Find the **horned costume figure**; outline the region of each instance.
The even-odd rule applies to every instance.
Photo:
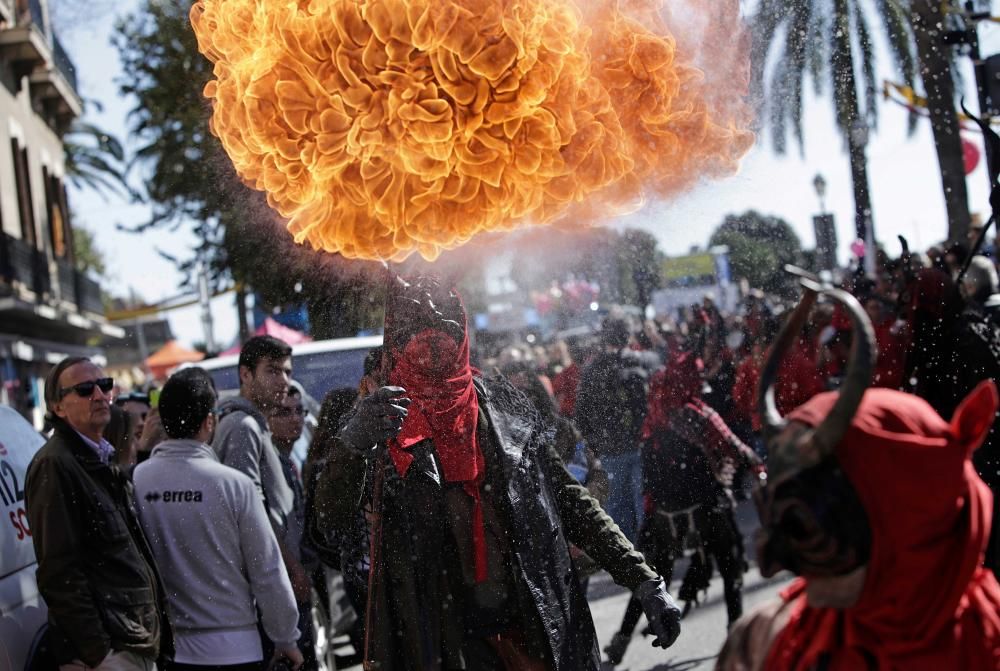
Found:
[[[1000,670],[1000,587],[982,562],[991,522],[991,493],[974,470],[970,457],[988,432],[998,405],[997,388],[989,381],[974,389],[947,423],[922,398],[888,389],[867,389],[875,360],[873,330],[857,300],[841,290],[824,288],[805,278],[806,294],[779,336],[762,375],[759,402],[768,440],[768,478],[754,490],[762,527],[757,546],[761,574],[771,576],[784,568],[800,576],[776,600],[743,617],[734,627],[722,651],[717,668],[777,671],[857,670]],[[840,303],[850,315],[855,329],[848,373],[840,392],[820,394],[782,419],[774,404],[773,384],[783,353],[796,337],[820,293]]]
[[[527,399],[503,379],[484,376],[470,366],[465,311],[457,294],[433,279],[395,280],[388,293],[383,374],[389,385],[361,400],[338,434],[333,452],[316,489],[317,525],[349,526],[366,499],[373,503],[372,573],[367,616],[365,668],[383,671],[535,671],[596,671],[600,665],[596,636],[585,596],[580,590],[568,549],[570,541],[586,551],[620,584],[636,591],[661,646],[670,646],[679,634],[679,612],[658,577],[584,488],[564,469],[550,432]]]

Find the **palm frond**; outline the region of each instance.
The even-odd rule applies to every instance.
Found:
[[[762,99],[764,95],[764,77],[768,56],[776,37],[780,33],[778,29],[780,25],[787,17],[787,6],[783,0],[761,0],[758,10],[750,22],[751,45],[751,78],[750,87],[751,95],[758,99]]]
[[[830,70],[836,123],[843,136],[846,138],[856,119],[856,97],[855,80],[851,39],[851,24],[848,0],[834,0],[830,38]]]
[[[829,59],[827,40],[825,38],[827,27],[827,18],[823,12],[814,12],[809,38],[808,63],[809,72],[813,83],[813,91],[816,96],[822,95],[824,90],[824,79]]]
[[[791,15],[789,20],[784,61],[784,75],[782,90],[778,93],[784,96],[788,106],[788,115],[799,146],[800,152],[804,154],[804,140],[802,123],[804,74],[806,68],[812,13],[812,2],[799,1],[791,3]]]

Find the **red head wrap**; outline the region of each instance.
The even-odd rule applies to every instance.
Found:
[[[410,448],[424,440],[431,438],[446,482],[464,483],[465,492],[474,499],[473,538],[477,580],[483,581],[488,577],[484,525],[480,500],[480,488],[485,472],[484,459],[478,443],[478,398],[473,382],[474,369],[470,365],[468,333],[459,344],[443,331],[428,328],[412,336],[401,351],[393,351],[394,367],[389,376],[389,383],[403,387],[412,401],[400,434],[389,443],[389,452],[398,473],[404,477],[413,460]]]

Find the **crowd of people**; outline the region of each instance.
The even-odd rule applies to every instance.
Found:
[[[779,444],[758,390],[772,360],[773,410],[814,428],[861,366],[852,358],[869,336],[877,356],[865,370],[871,386],[922,397],[937,420],[970,425],[952,437],[978,471],[953,487],[960,499],[981,479],[994,492],[1000,483],[992,418],[975,423],[964,399],[1000,373],[1000,290],[994,263],[984,255],[967,259],[958,247],[891,260],[880,255],[875,278],[847,275],[840,286],[865,312],[862,320],[842,298],[798,308],[800,330],[781,349],[774,344],[793,311],[779,298],[752,290],[736,314],[722,314],[710,296],[670,317],[638,323],[621,313],[607,316],[597,333],[539,346],[511,346],[489,357],[475,357],[460,298],[431,280],[402,281],[389,298],[384,346],[370,352],[358,388],[334,389],[323,400],[307,456],[301,465],[291,456],[307,415],[287,344],[266,335],[245,342],[239,358],[239,395],[220,400],[210,376],[198,367],[177,371],[158,393],[113,395],[114,382],[89,360],[70,357],[52,368],[44,391],[53,435],[31,464],[26,485],[27,508],[39,561],[38,584],[51,612],[45,647],[54,664],[75,669],[139,669],[252,671],[278,660],[292,668],[317,669],[311,612],[314,591],[327,607],[327,570],[339,571],[357,619],[350,638],[360,660],[379,669],[598,669],[601,662],[585,596],[588,576],[600,568],[634,593],[618,631],[604,650],[612,664],[620,663],[643,613],[658,645],[670,646],[716,570],[722,578],[727,619],[736,636],[789,619],[789,609],[744,616],[741,591],[748,560],[734,510],[751,488],[772,494],[757,506],[772,537],[796,533],[772,519],[775,471],[790,479],[844,477],[767,463]],[[898,411],[892,431],[923,436],[927,425],[905,417],[906,400],[868,394],[883,406],[856,403],[852,413],[869,417],[864,440],[886,435],[871,427]],[[997,571],[999,554],[981,526],[971,543],[982,541],[986,567]],[[871,526],[878,522],[872,498],[845,465]],[[1000,589],[971,567],[981,603],[1000,597]],[[681,608],[667,594],[676,561],[690,558],[678,590]],[[846,535],[868,552],[877,528]],[[801,557],[789,550],[780,566],[803,576]],[[831,506],[848,506],[855,489],[841,484]],[[836,438],[822,463],[848,459]],[[981,496],[974,509],[988,518],[997,507]],[[824,624],[830,648],[838,641]],[[801,589],[781,603],[797,603]]]

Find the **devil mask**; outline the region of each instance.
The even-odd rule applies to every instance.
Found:
[[[760,383],[759,407],[768,447],[768,474],[753,492],[762,526],[757,542],[758,558],[762,575],[771,576],[784,568],[801,575],[827,576],[844,575],[868,563],[871,545],[871,534],[865,510],[857,493],[838,463],[834,450],[846,431],[870,381],[875,358],[873,329],[861,305],[846,291],[821,286],[812,278],[796,270],[802,277],[805,294],[779,334],[764,368]],[[823,420],[814,426],[798,422],[788,424],[775,405],[774,385],[782,358],[799,334],[820,294],[841,304],[849,316],[855,329],[848,372],[835,404]]]

